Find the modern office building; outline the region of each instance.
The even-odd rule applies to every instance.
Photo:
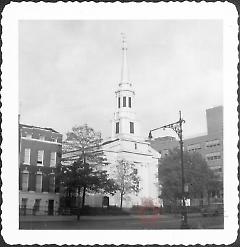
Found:
[[[218,107],[211,108],[206,110],[207,130],[207,134],[198,136],[191,138],[184,139],[184,150],[191,152],[199,152],[206,161],[210,169],[212,169],[215,174],[218,175],[219,181],[223,182],[223,106],[216,106]],[[160,153],[162,158],[168,154],[168,152],[174,148],[179,147],[179,141],[172,137],[169,136],[165,137],[157,138],[151,141],[151,146]],[[214,199],[222,199],[223,197],[222,191],[213,192],[212,197]]]
[[[57,174],[57,168],[61,161],[62,145],[62,135],[56,131],[50,128],[44,128],[22,124],[19,124],[19,202],[20,214],[24,215],[28,214],[39,215],[53,215],[58,212],[59,204],[59,184]]]

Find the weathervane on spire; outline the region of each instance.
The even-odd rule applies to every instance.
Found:
[[[122,32],[121,34],[122,38],[122,49],[127,49],[127,44],[126,37],[125,33]]]
[[[132,85],[129,82],[128,70],[127,61],[127,44],[126,37],[125,33],[122,32],[121,34],[122,38],[122,62],[121,77],[121,81],[119,85],[124,84],[128,84]]]

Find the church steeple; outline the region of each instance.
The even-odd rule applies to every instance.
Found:
[[[127,138],[136,139],[140,133],[139,126],[136,120],[134,108],[135,108],[135,93],[129,80],[129,76],[127,62],[127,48],[126,37],[122,32],[122,60],[121,75],[121,79],[117,91],[115,92],[116,96],[116,100],[114,118],[112,128],[112,138]]]
[[[127,44],[126,37],[124,33],[121,33],[122,37],[122,61],[121,76],[121,80],[119,85],[124,84],[130,84],[129,81],[129,74],[127,62]]]

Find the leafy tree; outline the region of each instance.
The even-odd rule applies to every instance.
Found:
[[[106,170],[95,169],[95,167],[89,165],[87,162],[85,164],[80,158],[76,161],[72,163],[74,164],[63,167],[62,174],[62,181],[66,189],[67,195],[70,197],[77,192],[80,197],[81,188],[85,188],[85,191],[97,193],[99,192],[103,192],[111,194],[114,194],[116,187],[114,181],[111,179],[109,177]],[[82,207],[84,207],[84,198],[82,201]],[[83,198],[86,196],[83,194]]]
[[[137,169],[136,169],[134,164],[127,161],[123,159],[124,160],[118,160],[116,166],[114,173],[115,178],[115,182],[117,186],[117,189],[120,193],[120,206],[122,209],[122,205],[124,197],[127,194],[129,194],[133,192],[139,192],[139,184],[140,178],[137,174]]]
[[[200,154],[196,152],[192,153],[184,151],[183,153],[185,184],[188,184],[188,190],[187,197],[191,199],[192,198],[203,198],[204,195],[207,194],[209,202],[209,196],[210,192],[222,189],[222,184],[213,172],[208,166],[207,163]],[[180,150],[176,148],[176,149],[170,151],[169,155],[164,158],[159,166],[159,178],[161,189],[161,196],[165,203],[173,205],[177,205],[177,201],[182,198],[182,194],[181,187],[182,177],[180,159]]]
[[[102,141],[100,132],[95,132],[93,128],[88,127],[88,125],[79,126],[73,127],[71,131],[67,133],[67,137],[64,143],[63,153],[65,157],[63,161],[69,164],[64,166],[63,166],[61,174],[62,174],[62,183],[65,185],[67,193],[69,196],[77,192],[79,196],[83,189],[82,196],[82,206],[84,208],[86,191],[93,192],[98,192],[103,191],[107,193],[114,193],[115,190],[114,181],[108,178],[107,171],[103,168],[107,163],[104,155],[100,148],[101,141]]]

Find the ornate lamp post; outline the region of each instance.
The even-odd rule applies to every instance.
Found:
[[[163,129],[163,130],[169,128],[176,132],[179,138],[180,147],[181,161],[181,176],[182,180],[181,187],[182,200],[183,204],[182,211],[182,216],[181,227],[182,229],[186,229],[189,228],[187,221],[187,213],[185,199],[185,178],[184,173],[183,154],[183,141],[182,128],[182,124],[186,122],[185,121],[181,116],[181,111],[179,111],[179,113],[180,117],[178,121],[173,123],[162,126],[154,129],[150,130],[149,135],[149,139],[153,138],[152,137],[152,132],[156,130]]]

